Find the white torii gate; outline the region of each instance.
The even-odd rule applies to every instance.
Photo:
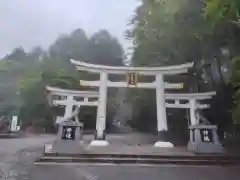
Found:
[[[210,107],[210,105],[208,104],[201,103],[202,100],[212,99],[212,96],[216,95],[216,92],[212,91],[214,92],[199,93],[173,94],[165,94],[166,106],[168,108],[179,108],[190,109],[190,125],[196,125],[200,123],[197,115],[196,112],[197,109],[206,109]],[[171,101],[173,102],[170,102]]]
[[[178,74],[185,73],[193,66],[193,63],[184,64],[175,66],[159,67],[129,67],[123,66],[119,67],[113,66],[108,66],[91,64],[71,59],[71,63],[76,65],[78,71],[85,71],[93,73],[100,73],[100,81],[86,81],[80,80],[80,85],[86,86],[99,87],[99,105],[97,115],[97,139],[103,142],[104,138],[104,133],[106,121],[106,107],[107,91],[107,87],[122,87],[137,88],[156,89],[157,118],[157,128],[158,132],[163,131],[167,131],[166,108],[164,89],[177,88],[182,88],[184,84],[180,83],[176,84],[164,83],[164,75],[174,75]],[[129,84],[125,81],[121,82],[113,82],[108,79],[108,74],[136,74],[148,76],[155,76],[155,81],[150,83],[138,82],[133,85]],[[173,145],[168,142],[163,142],[161,141],[156,144],[165,147],[172,147]]]
[[[95,91],[81,91],[62,89],[54,87],[47,86],[46,89],[50,92],[51,98],[53,95],[60,96],[62,100],[58,100],[54,99],[52,101],[53,105],[58,106],[56,105],[61,105],[65,106],[65,113],[63,117],[57,117],[56,122],[58,124],[64,121],[65,121],[74,115],[73,108],[74,106],[78,106],[80,110],[81,105],[82,106],[98,106],[99,103],[98,102],[99,93]],[[93,101],[90,99],[93,98]],[[80,98],[80,100],[77,99]]]

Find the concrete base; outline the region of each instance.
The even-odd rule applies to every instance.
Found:
[[[154,147],[169,148],[173,148],[175,146],[170,142],[158,141],[154,144]]]
[[[78,142],[79,141],[67,140],[56,140],[52,145],[52,152],[55,153],[62,153],[77,154],[83,151],[84,149],[84,145]]]
[[[173,143],[169,142],[173,139],[170,137],[170,135],[168,131],[157,131],[157,137],[158,135],[157,139],[158,138],[157,140],[156,138],[157,142],[155,142],[154,147],[168,148],[172,148],[174,147]]]
[[[189,142],[188,145],[188,150],[193,152],[196,153],[224,153],[224,149],[221,144],[217,143],[219,144],[209,143],[193,143]]]
[[[103,136],[98,136],[97,130],[96,132],[95,130],[94,136],[95,140],[106,140],[106,132],[104,131],[102,135]]]
[[[95,140],[91,141],[91,142],[89,146],[108,146],[109,144],[109,142],[105,140]]]
[[[217,131],[217,126],[215,125],[198,124],[198,125],[191,126],[189,127],[190,131],[190,139],[188,145],[188,150],[193,152],[196,153],[222,153],[224,152],[224,148],[223,147],[219,141]]]

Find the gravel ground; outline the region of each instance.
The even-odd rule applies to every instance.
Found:
[[[9,157],[5,156],[5,159],[1,165],[2,165],[2,168],[1,168],[3,176],[2,179],[11,180],[23,180],[28,179],[28,174],[29,170],[33,164],[36,158],[40,156],[41,154],[42,147],[34,147],[36,148],[31,148],[23,149],[13,154]]]
[[[54,136],[42,135],[44,136],[38,136],[25,138],[7,139],[1,139],[0,142],[1,146],[0,147],[0,173],[1,175],[0,180],[23,180],[28,179],[28,174],[29,168],[31,168],[36,158],[40,156],[43,151],[43,147],[44,143],[54,140]]]

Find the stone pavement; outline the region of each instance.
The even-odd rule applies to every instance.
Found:
[[[179,147],[171,149],[165,148],[157,148],[153,147],[154,143],[158,140],[156,135],[145,133],[138,133],[134,132],[136,133],[116,134],[107,134],[106,139],[109,141],[110,145],[105,147],[87,146],[90,144],[91,140],[95,140],[94,139],[93,135],[84,135],[83,138],[84,143],[83,144],[83,148],[79,148],[79,153],[100,154],[117,154],[115,153],[122,154],[154,154],[158,155],[159,154],[163,155],[161,154],[175,155],[173,154],[182,155],[193,155],[193,153],[187,152],[186,147]]]
[[[240,167],[229,167],[213,166],[209,167],[205,166],[190,166],[158,165],[154,165],[124,164],[87,164],[88,163],[80,165],[72,163],[66,164],[62,164],[50,163],[46,164],[36,164],[32,166],[27,177],[32,180],[64,180],[68,179],[75,180],[136,180],[134,179],[142,180],[210,180],[214,179],[221,180],[233,179],[238,179],[240,176]],[[181,148],[167,149],[152,148],[155,137],[154,136],[140,133],[133,133],[131,134],[120,134],[106,135],[111,145],[107,147],[87,147],[84,153],[98,153],[102,154],[107,153],[114,154],[114,153],[137,154],[159,154],[169,154],[173,155],[179,152],[184,155],[193,155],[192,153],[188,152]],[[93,136],[85,136],[84,140],[87,146]]]
[[[111,144],[116,144],[123,145],[121,144],[130,145],[137,145],[142,144],[140,145],[152,144],[152,145],[157,141],[158,137],[152,134],[146,133],[128,133],[124,134],[120,133],[121,134],[108,134],[107,133],[106,138],[110,143]],[[86,143],[90,143],[91,140],[94,140],[94,135],[85,135],[84,134],[83,139],[85,142]]]
[[[96,165],[80,165],[74,164],[70,165],[65,164],[61,165],[51,164],[48,165],[34,164],[35,159],[40,156],[43,150],[43,144],[54,140],[54,136],[45,135],[41,136],[13,139],[0,139],[0,168],[4,173],[8,180],[27,180],[25,179],[34,180],[64,180],[68,179],[75,180],[110,180],[114,179],[119,180],[132,180],[130,179],[149,180],[203,180],[218,179],[216,180],[239,179],[240,175],[240,167],[219,167],[213,166],[209,167],[175,166],[165,166],[161,165],[155,166],[125,165],[106,165],[102,164]],[[119,135],[114,135],[108,136],[109,141],[113,143],[116,149],[112,149],[112,152],[119,150],[121,151],[120,146],[127,146],[121,144],[124,142],[128,142],[131,144],[135,144],[135,147],[139,148],[139,151],[144,151],[144,147],[150,147],[152,144],[151,137],[144,134],[140,135],[134,134],[129,134],[125,136]],[[134,142],[137,141],[141,143],[142,149]],[[84,137],[91,139],[93,135]],[[87,144],[88,139],[85,139]]]
[[[211,180],[215,179],[218,180],[239,179],[240,175],[240,167],[230,167],[226,168],[222,167],[189,167],[167,166],[158,166],[156,167],[152,166],[141,167],[143,166],[122,165],[108,166],[102,165],[96,166],[80,165],[34,165],[30,171],[29,175],[29,179],[34,180],[65,180],[69,179],[74,180],[136,180],[134,179],[143,180]]]
[[[136,146],[130,145],[126,145],[112,144],[108,145],[110,146],[100,147],[92,146],[88,146],[80,150],[79,149],[79,154],[83,153],[84,154],[127,154],[146,155],[162,155],[181,156],[192,156],[195,154],[191,152],[190,151],[189,153],[185,147],[171,148],[157,148],[152,146],[154,145],[134,145]]]
[[[3,177],[4,175],[5,179],[10,180],[14,179],[19,180],[25,179],[27,178],[28,168],[32,166],[36,158],[39,157],[42,152],[44,143],[51,141],[55,138],[55,136],[49,135],[41,135],[37,136],[24,138],[8,139],[0,139],[0,173],[1,175],[0,180],[4,179]]]

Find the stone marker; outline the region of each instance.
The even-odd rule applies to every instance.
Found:
[[[199,125],[194,125],[189,127],[190,133],[190,140],[188,144],[188,150],[192,151],[196,153],[223,153],[224,151],[224,149],[220,143],[218,138],[217,131],[217,126],[215,125],[209,125],[197,124]]]
[[[83,124],[79,122],[75,121],[66,121],[59,124],[57,138],[54,142],[52,146],[52,152],[55,153],[66,153],[75,154],[81,152],[81,151],[83,148],[83,147],[80,142],[82,139],[82,130]]]
[[[45,144],[44,152],[47,153],[52,153],[52,144]]]

